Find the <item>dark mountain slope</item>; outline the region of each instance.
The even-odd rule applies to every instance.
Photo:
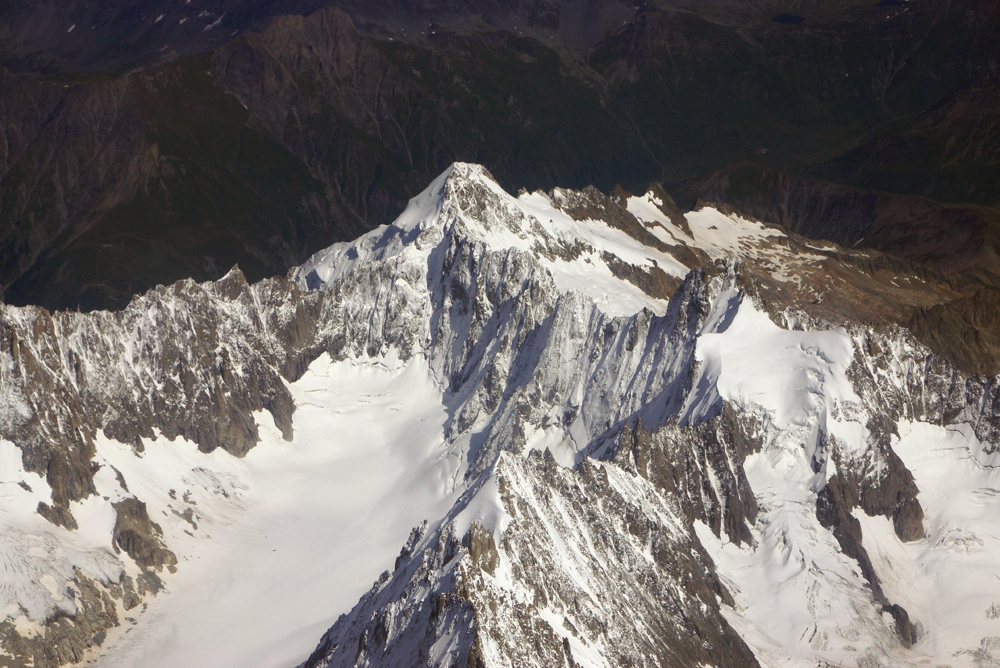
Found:
[[[904,258],[930,264],[951,272],[962,273],[991,285],[1000,285],[1000,213],[997,209],[968,204],[946,204],[921,197],[850,186],[770,168],[742,160],[708,176],[677,184],[672,191],[682,207],[693,208],[700,201],[726,205],[754,218],[773,222],[804,236],[832,240],[849,247],[872,248]]]
[[[215,278],[237,261],[251,279],[283,272],[313,251],[391,218],[416,191],[455,159],[482,162],[508,187],[623,186],[640,191],[651,181],[676,182],[712,172],[740,159],[837,183],[991,206],[995,190],[995,119],[990,114],[998,65],[997,9],[983,2],[881,4],[839,3],[600,3],[588,2],[458,3],[345,3],[313,12],[317,5],[265,3],[252,10],[234,5],[210,31],[207,14],[176,25],[161,58],[202,53],[116,77],[106,75],[149,62],[158,13],[132,21],[111,51],[92,51],[92,39],[72,47],[78,30],[53,32],[58,12],[40,13],[37,25],[15,11],[7,25],[23,26],[1,54],[10,73],[3,80],[5,162],[0,177],[1,287],[7,302],[90,308],[122,306],[137,291],[184,276]],[[882,249],[921,259],[950,253],[952,247],[924,248],[939,235],[951,239],[952,214],[933,215],[913,248],[908,235]],[[109,3],[91,32],[110,35],[132,14]],[[234,22],[219,46],[175,32],[198,18],[204,36]],[[773,210],[782,193],[763,189],[755,196]],[[772,21],[781,13],[803,18],[800,23]],[[843,229],[820,234],[843,240]]]

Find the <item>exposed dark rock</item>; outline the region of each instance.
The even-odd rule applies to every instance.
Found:
[[[805,21],[805,17],[791,14],[779,14],[772,19],[773,22],[788,25],[800,25]]]
[[[917,498],[918,491],[912,475],[892,449],[889,443],[894,424],[884,416],[875,416],[866,424],[870,434],[869,447],[864,456],[868,461],[849,461],[841,448],[837,447],[835,438],[829,437],[834,443],[831,456],[836,465],[843,487],[837,500],[845,504],[846,512],[859,507],[870,516],[880,515],[892,520],[897,536],[904,541],[915,541],[924,537],[923,510]]]
[[[14,363],[3,383],[34,409],[28,418],[15,417],[6,435],[23,447],[25,468],[44,474],[52,489],[51,521],[63,523],[70,502],[95,494],[92,434],[99,428],[110,437],[135,444],[154,435],[154,428],[169,438],[185,436],[207,452],[221,446],[235,455],[243,455],[259,440],[252,412],[267,409],[286,438],[291,438],[292,399],[273,366],[258,358],[268,347],[250,342],[262,335],[257,313],[239,326],[246,332],[220,348],[219,341],[232,334],[220,313],[256,304],[241,273],[236,270],[217,286],[195,287],[193,282],[156,290],[123,313],[101,313],[89,318],[73,313],[51,313],[29,309],[27,319],[0,317],[0,347]],[[280,357],[280,365],[291,365],[290,372],[319,355],[314,342],[303,343],[301,318],[309,313],[311,298],[305,298],[287,322],[272,322],[273,331],[289,332],[289,357]],[[107,402],[106,393],[125,384],[140,387],[143,383],[136,369],[151,363],[161,380],[148,387],[149,393],[139,401],[128,397]],[[123,362],[120,346],[102,332],[132,332],[144,364],[109,364],[113,358]],[[184,314],[174,320],[166,303],[185,302]],[[282,302],[289,294],[281,290],[270,297]],[[75,333],[72,342],[60,341],[61,333]],[[202,310],[216,299],[215,306]]]
[[[616,277],[626,280],[635,285],[652,297],[660,299],[669,299],[680,285],[681,279],[669,275],[657,266],[646,268],[627,263],[610,254],[605,252],[602,257],[610,270]]]
[[[574,665],[571,642],[602,643],[614,665],[684,665],[757,666],[752,653],[718,613],[718,596],[727,596],[711,570],[711,561],[700,548],[657,519],[652,508],[675,513],[644,481],[609,464],[597,465],[585,459],[578,472],[559,467],[550,455],[535,452],[525,460],[506,456],[496,469],[502,501],[511,522],[495,546],[510,569],[504,577],[531,591],[528,601],[501,585],[481,565],[484,551],[463,548],[446,528],[389,578],[380,579],[359,604],[332,627],[306,664],[309,668],[385,664],[430,665],[429,651],[445,628],[455,629],[443,653],[438,649],[434,665],[455,666],[504,664],[530,666]],[[558,630],[538,616],[543,607],[566,620]],[[583,546],[579,558],[558,552],[557,543]],[[469,542],[475,534],[492,536],[488,530],[474,524]],[[588,589],[580,589],[578,577],[587,572]],[[417,595],[418,588],[430,588],[431,596]],[[617,491],[622,485],[630,491],[625,496]],[[487,664],[483,647],[491,647]],[[677,593],[682,581],[686,597]]]
[[[51,506],[44,502],[40,502],[37,509],[37,513],[53,524],[71,530],[76,530],[78,527],[77,523],[70,510],[63,506]]]
[[[201,56],[108,81],[101,78],[64,84],[47,81],[0,81],[0,105],[11,105],[3,131],[10,156],[7,165],[0,164],[0,193],[7,193],[0,214],[0,239],[4,239],[0,289],[9,303],[43,303],[52,308],[123,308],[132,296],[160,284],[187,278],[215,280],[236,262],[256,280],[284,271],[330,240],[354,235],[362,229],[332,212],[323,188],[285,147],[248,126],[248,111],[213,83],[210,61]],[[136,236],[135,225],[143,225],[143,234]],[[75,284],[71,292],[59,285]]]
[[[757,504],[742,467],[745,457],[760,448],[758,428],[751,424],[748,416],[740,415],[727,404],[720,416],[694,426],[681,427],[674,422],[650,432],[643,429],[641,421],[622,431],[614,461],[648,480],[665,493],[677,499],[690,521],[699,520],[705,523],[718,535],[724,532],[732,542],[740,544],[751,540],[749,528],[756,521]]]
[[[122,594],[121,598],[124,609],[127,611],[137,608],[141,601],[135,590],[135,587],[132,578],[125,573],[122,577]]]
[[[162,544],[162,531],[158,525],[150,520],[144,503],[133,496],[113,504],[117,517],[112,535],[113,544],[125,552],[142,568],[160,570],[164,567],[173,570],[177,563],[176,556]]]
[[[651,181],[675,182],[722,168],[738,159],[757,159],[778,170],[815,173],[828,181],[995,208],[997,201],[995,104],[999,64],[997,7],[973,0],[877,7],[860,0],[795,5],[803,25],[774,24],[788,3],[634,1],[471,3],[338,0],[227,0],[204,6],[171,0],[153,9],[117,2],[34,0],[2,9],[0,132],[0,286],[7,301],[63,308],[125,307],[131,295],[180,278],[215,279],[237,261],[252,280],[282,273],[314,251],[386,221],[429,180],[457,158],[486,162],[505,186],[549,189],[556,185],[643,188]],[[869,241],[910,257],[926,256],[979,271],[991,263],[979,247],[996,248],[994,233],[981,234],[980,211],[897,201],[876,212],[879,219],[918,220],[916,234],[898,225]],[[761,192],[760,207],[782,208],[782,192]],[[844,208],[822,201],[823,208],[865,214],[861,203]],[[869,189],[860,199],[888,201]],[[664,197],[666,215],[681,223]]]
[[[920,639],[920,634],[917,627],[911,623],[908,613],[902,607],[897,604],[891,604],[885,608],[893,618],[897,632],[905,648],[906,647],[912,647]]]
[[[108,630],[118,626],[119,620],[115,601],[121,599],[122,587],[116,583],[101,584],[77,569],[71,592],[78,612],[72,616],[60,614],[45,622],[41,634],[24,636],[18,633],[13,622],[8,619],[0,621],[0,644],[5,654],[0,660],[4,668],[58,668],[67,664],[76,664],[84,659],[89,648],[103,643]],[[127,575],[122,575],[123,582],[130,588],[130,580]]]
[[[353,260],[363,251],[371,255],[342,276],[318,266],[310,290],[308,265],[299,273],[250,285],[238,269],[213,284],[186,281],[136,297],[123,312],[69,313],[0,306],[1,391],[14,410],[2,412],[2,436],[22,449],[26,468],[53,477],[52,517],[94,492],[96,430],[129,445],[160,436],[189,438],[205,451],[220,447],[239,457],[258,442],[256,413],[267,409],[287,439],[291,437],[293,403],[287,386],[324,352],[335,360],[396,353],[405,361],[418,354],[428,359],[448,409],[444,439],[469,438],[462,500],[444,522],[415,529],[395,562],[351,613],[334,625],[310,660],[311,665],[409,665],[474,663],[524,665],[570,664],[577,641],[601,644],[612,664],[753,665],[754,657],[719,609],[736,603],[692,529],[696,520],[750,550],[759,509],[742,464],[774,429],[772,417],[724,400],[719,391],[699,394],[697,342],[708,331],[724,332],[738,308],[752,303],[780,324],[809,330],[844,324],[856,355],[847,375],[860,400],[831,404],[831,417],[865,421],[870,438],[863,456],[854,456],[821,432],[812,471],[821,472],[829,454],[838,472],[818,500],[816,513],[863,569],[881,609],[892,614],[902,642],[913,642],[918,625],[882,595],[852,510],[888,517],[903,540],[921,538],[923,513],[913,477],[892,450],[893,427],[899,419],[970,423],[989,451],[1000,444],[1000,393],[994,378],[964,375],[888,318],[961,288],[897,271],[912,263],[842,248],[808,248],[799,237],[766,237],[758,253],[715,261],[689,273],[659,316],[647,309],[612,317],[582,292],[560,290],[540,260],[575,252],[502,197],[482,168],[458,163],[440,187],[441,216],[416,230],[392,227],[338,252]],[[134,580],[106,584],[109,595],[128,609],[164,586],[156,572],[177,563],[140,498],[115,502],[114,545],[145,570]],[[505,514],[497,525],[451,528],[466,503],[494,482]],[[523,454],[540,429],[568,435],[577,449],[556,462],[551,452]],[[560,191],[567,207],[595,205],[593,216],[622,208],[608,197]],[[491,247],[487,241],[496,231],[536,235],[535,251]],[[810,310],[803,293],[832,285],[831,305]],[[402,239],[426,255],[390,253]],[[880,271],[908,285],[885,292]],[[93,644],[104,630],[94,628],[85,638]],[[585,588],[573,573],[588,573]],[[801,280],[781,280],[779,269]]]
[[[653,202],[657,207],[670,221],[670,222],[689,235],[692,233],[683,212],[661,183],[657,182],[652,182],[649,187],[647,193],[653,196]]]
[[[494,575],[498,562],[497,550],[492,532],[486,529],[479,523],[474,523],[465,537],[463,545],[468,551],[471,564],[479,568],[490,575]]]
[[[54,243],[64,245],[74,242],[104,214],[135,196],[156,164],[143,137],[143,122],[128,79],[111,80],[90,86],[74,87],[0,76],[0,116],[5,120],[0,127],[3,148],[0,173],[0,291],[27,272]]]
[[[882,406],[882,412],[891,420],[900,418],[928,422],[942,426],[959,422],[968,422],[989,453],[1000,449],[1000,385],[994,376],[971,376],[951,366],[944,358],[934,354],[904,330],[894,327],[859,334],[856,361],[848,370],[856,391],[869,403]],[[886,386],[886,378],[893,378],[891,388]],[[882,338],[885,345],[878,345],[876,338]]]
[[[918,339],[956,367],[972,375],[994,375],[1000,372],[1000,289],[982,288],[970,296],[921,310],[908,322],[908,327]]]
[[[856,560],[876,599],[893,617],[897,634],[904,646],[909,647],[916,642],[918,635],[916,627],[912,625],[907,612],[900,605],[889,602],[883,592],[877,575],[862,541],[863,537],[860,522],[849,513],[853,507],[851,497],[856,493],[848,486],[843,484],[835,474],[828,481],[826,486],[817,496],[817,517],[821,523],[832,531],[845,555]]]
[[[591,185],[567,197],[563,191],[557,190],[552,193],[552,199],[554,204],[572,218],[576,220],[598,219],[624,232],[647,246],[668,252],[670,247],[647,230],[645,226],[621,204],[614,198],[606,196]]]
[[[260,27],[272,16],[292,11],[309,12],[324,4],[323,0],[298,0],[291,2],[280,0],[214,0],[210,2],[175,0],[138,8],[127,0],[54,2],[50,0],[33,0],[22,5],[11,5],[3,8],[4,41],[0,54],[0,66],[18,73],[39,72],[68,78],[94,72],[121,73],[218,47],[237,34],[255,26]]]
[[[749,162],[739,162],[711,175],[676,186],[672,190],[685,207],[694,208],[697,202],[731,207],[740,214],[779,225],[788,230],[813,239],[829,239],[850,248],[873,248],[895,256],[926,263],[953,272],[962,272],[993,285],[1000,283],[1000,212],[982,207],[946,205],[922,198],[846,186],[837,183],[780,171]]]
[[[979,80],[971,80],[959,86],[926,111],[902,124],[895,124],[885,132],[831,160],[811,168],[810,172],[827,180],[880,191],[920,196],[940,202],[956,204],[967,203],[995,209],[1000,203],[1000,163],[996,160],[1000,152],[1000,123],[995,112],[1000,100],[1000,87],[995,66],[994,73]],[[996,29],[995,7],[993,17],[983,17],[992,30]]]

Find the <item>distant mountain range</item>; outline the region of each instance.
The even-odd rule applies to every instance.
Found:
[[[349,239],[396,215],[411,196],[455,159],[484,163],[506,188],[597,187],[608,193],[617,182],[634,191],[660,180],[686,209],[702,198],[816,237],[869,246],[952,270],[966,270],[995,286],[1000,185],[997,115],[1000,10],[992,2],[598,2],[205,2],[32,2],[4,7],[0,21],[2,151],[0,155],[0,287],[7,302],[60,308],[119,308],[144,289],[186,277],[218,279],[236,262],[252,280],[281,273],[332,242]]]

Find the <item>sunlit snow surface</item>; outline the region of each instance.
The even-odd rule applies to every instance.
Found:
[[[38,622],[56,611],[74,615],[77,611],[71,598],[64,596],[66,585],[74,577],[74,567],[79,567],[96,577],[117,580],[122,571],[121,564],[107,549],[115,521],[114,510],[93,497],[76,507],[79,529],[72,532],[51,524],[35,512],[39,502],[51,502],[51,491],[43,476],[23,470],[21,451],[11,442],[0,440],[0,618],[7,617],[13,618],[19,630],[33,632],[40,630]]]
[[[464,165],[480,183],[494,193],[502,212],[520,220],[522,229],[514,230],[502,225],[484,225],[472,215],[461,215],[459,220],[467,237],[493,250],[513,249],[533,254],[540,265],[548,270],[560,291],[582,293],[610,315],[631,315],[645,308],[657,314],[664,313],[667,301],[650,296],[631,283],[615,277],[602,257],[605,251],[630,264],[645,268],[658,267],[669,275],[680,279],[690,270],[669,254],[647,247],[624,232],[598,220],[576,221],[557,208],[549,195],[539,192],[511,197],[476,165]],[[442,209],[443,193],[453,169],[447,171],[410,202],[407,208],[391,225],[380,227],[354,242],[338,244],[316,254],[302,265],[295,274],[306,283],[311,272],[327,284],[345,275],[357,264],[395,256],[425,256],[430,250],[421,236],[455,223]],[[572,245],[582,242],[585,246],[579,256],[570,261],[535,253],[540,242],[547,245]]]
[[[864,544],[888,601],[902,605],[923,634],[911,650],[900,648],[890,616],[878,614],[870,589],[855,560],[844,556],[834,536],[816,518],[816,495],[833,472],[816,447],[822,433],[832,433],[846,443],[864,441],[865,427],[855,422],[833,420],[831,408],[858,401],[845,374],[853,356],[851,338],[842,330],[807,332],[782,330],[746,301],[736,307],[717,306],[722,332],[702,334],[698,342],[701,383],[744,410],[764,417],[765,449],[748,457],[744,466],[762,512],[752,532],[756,545],[738,546],[716,537],[704,524],[696,523],[696,531],[737,603],[726,615],[766,666],[803,666],[821,660],[833,665],[939,665],[962,666],[998,665],[1000,645],[990,638],[1000,635],[1000,454],[987,455],[967,424],[946,428],[903,420],[893,448],[914,476],[925,513],[926,538],[908,544],[899,540],[889,519],[854,511],[862,526]]]
[[[855,561],[844,556],[832,534],[816,518],[816,493],[826,482],[826,463],[816,448],[821,434],[828,429],[830,410],[836,402],[858,401],[845,375],[854,353],[850,337],[842,330],[808,332],[783,330],[750,304],[733,296],[719,301],[709,322],[717,331],[701,335],[696,352],[701,363],[698,387],[716,393],[749,413],[763,417],[766,438],[763,451],[749,456],[744,467],[761,509],[761,517],[752,532],[757,546],[743,547],[723,542],[703,525],[696,525],[699,537],[717,564],[718,571],[737,601],[736,613],[728,617],[764,664],[797,666],[819,657],[833,662],[870,653],[876,657],[895,644],[891,625],[873,611],[873,600]]]
[[[418,356],[406,364],[391,359],[332,362],[324,354],[292,388],[296,403],[294,440],[286,444],[274,430],[263,430],[266,439],[240,461],[220,451],[207,456],[179,443],[148,444],[144,461],[109,442],[101,445],[102,455],[120,467],[131,490],[147,499],[153,519],[174,508],[191,507],[210,522],[192,533],[211,535],[195,539],[182,533],[183,523],[163,523],[175,529],[166,539],[181,558],[177,574],[168,579],[169,594],[152,600],[148,610],[121,641],[112,643],[105,657],[95,664],[111,668],[201,666],[262,668],[294,665],[306,658],[320,635],[367,590],[381,571],[391,566],[412,527],[425,519],[442,516],[450,506],[459,464],[456,455],[443,450],[441,389],[432,382],[425,362]],[[195,506],[179,501],[187,490],[199,495]],[[164,492],[176,489],[177,502]]]
[[[924,633],[914,650],[952,665],[1000,665],[1000,573],[1000,453],[984,454],[982,445],[966,424],[948,428],[902,420],[898,426],[900,438],[892,446],[912,473],[920,491],[919,498],[925,510],[925,539],[903,544],[894,533],[890,522],[882,517],[870,518],[860,511],[854,512],[862,524],[863,540],[886,595],[906,608],[911,616],[920,622]]]

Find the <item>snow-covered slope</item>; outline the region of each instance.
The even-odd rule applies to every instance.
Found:
[[[1000,437],[997,378],[965,377],[895,325],[908,311],[953,297],[952,287],[898,270],[889,279],[876,255],[805,242],[764,225],[707,208],[681,216],[658,188],[641,197],[561,190],[510,197],[480,166],[456,164],[429,186],[393,224],[318,253],[288,277],[248,286],[237,270],[215,284],[184,282],[137,297],[123,313],[74,314],[0,306],[0,545],[3,660],[13,666],[51,666],[87,660],[103,666],[250,665],[665,665],[909,665],[935,660],[970,666],[992,652],[1000,558],[990,533],[988,466]],[[969,478],[950,495],[934,466]],[[963,561],[949,557],[958,544],[969,547]]]

